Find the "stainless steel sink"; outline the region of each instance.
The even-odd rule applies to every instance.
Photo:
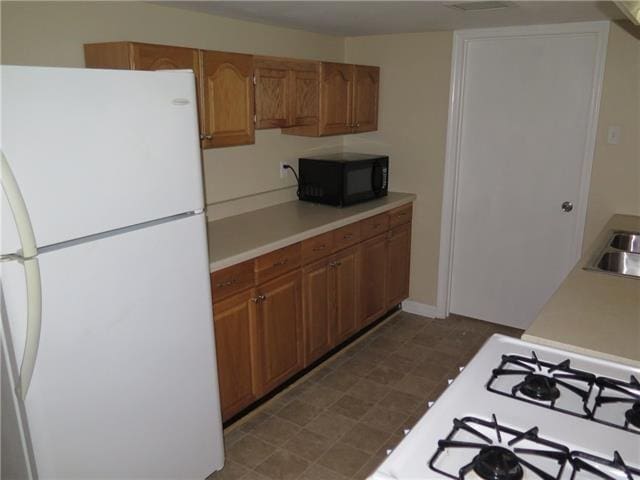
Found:
[[[613,237],[610,243],[611,247],[628,252],[640,253],[640,234],[635,232],[616,232]]]
[[[615,273],[622,275],[634,276],[640,278],[640,254],[620,251],[608,252],[604,253],[597,264],[597,268],[603,271]]]
[[[620,231],[611,231],[607,237],[607,241],[590,262],[584,268],[587,270],[597,271],[610,274],[636,278],[640,279],[640,233],[636,232]]]

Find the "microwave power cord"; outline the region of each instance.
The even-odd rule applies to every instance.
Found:
[[[283,163],[282,168],[291,170],[293,173],[295,177],[297,184],[297,191],[296,193],[298,197],[300,197],[301,189],[300,181],[297,173],[294,167],[288,164],[284,164]]]

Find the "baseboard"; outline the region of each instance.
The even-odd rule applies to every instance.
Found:
[[[444,318],[444,316],[439,310],[436,306],[429,305],[414,301],[408,300],[402,302],[402,310],[410,313],[430,318]]]

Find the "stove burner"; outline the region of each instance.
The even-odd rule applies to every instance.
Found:
[[[502,355],[501,362],[498,367],[492,370],[492,375],[485,387],[489,391],[521,401],[584,418],[590,418],[591,412],[587,406],[597,378],[594,374],[572,368],[569,359],[558,362],[542,361],[533,350],[530,357],[513,354]]]
[[[526,375],[525,379],[519,386],[519,391],[526,396],[538,400],[553,401],[560,397],[560,391],[556,385],[556,379],[539,374],[531,373]]]
[[[509,450],[498,446],[488,446],[481,449],[479,454],[473,460],[473,470],[481,477],[486,480],[520,480],[523,476],[523,470],[515,454]]]
[[[640,429],[640,401],[636,401],[629,410],[625,411],[625,417],[628,423]]]
[[[438,448],[428,462],[430,469],[454,480],[466,479],[469,473],[473,472],[484,480],[522,480],[526,476],[531,479],[548,480],[559,480],[566,465],[569,461],[570,450],[566,446],[550,441],[538,436],[538,427],[533,427],[527,430],[518,430],[499,424],[494,413],[490,420],[477,418],[471,416],[453,420],[453,428],[445,438],[438,441]]]

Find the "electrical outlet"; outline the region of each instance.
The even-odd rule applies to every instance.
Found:
[[[286,168],[284,168],[285,162],[280,162],[279,165],[279,171],[280,177],[281,179],[286,177]]]
[[[619,126],[610,126],[608,130],[607,143],[615,145],[619,143],[621,134],[621,127]]]

